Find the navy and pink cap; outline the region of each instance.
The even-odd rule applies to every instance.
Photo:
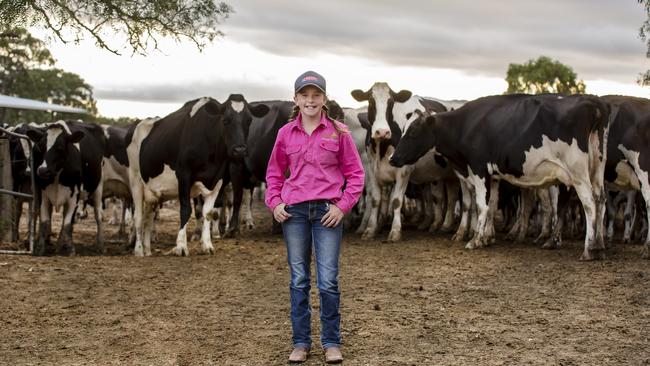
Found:
[[[326,83],[325,78],[321,75],[313,71],[307,71],[300,75],[296,80],[294,86],[294,92],[296,93],[300,90],[306,86],[311,85],[316,87],[326,94]]]

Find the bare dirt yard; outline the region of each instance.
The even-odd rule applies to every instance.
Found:
[[[341,260],[342,330],[346,365],[650,365],[650,261],[642,260],[640,244],[616,244],[609,250],[607,261],[579,262],[582,242],[566,242],[561,250],[544,251],[532,244],[497,243],[487,249],[468,251],[445,235],[406,231],[402,242],[364,241],[352,232],[345,234]],[[159,236],[153,257],[135,258],[117,239],[117,226],[107,226],[108,254],[100,257],[93,252],[95,227],[92,218],[82,220],[75,226],[76,257],[51,256],[47,257],[0,255],[0,365],[283,365],[291,348],[288,289],[289,277],[282,237],[270,234],[270,217],[259,205],[255,211],[257,227],[252,231],[244,231],[238,239],[215,240],[215,255],[198,255],[198,242],[191,243],[192,256],[183,258],[163,255],[175,243],[178,212],[166,207],[157,225]],[[312,291],[314,348],[307,365],[324,364],[318,340],[319,328],[317,291]]]

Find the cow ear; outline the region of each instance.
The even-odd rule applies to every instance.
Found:
[[[270,110],[268,106],[264,104],[259,104],[253,107],[249,107],[250,110],[252,115],[257,118],[260,118],[266,115],[269,111]]]
[[[26,132],[26,135],[34,142],[38,142],[43,138],[44,134],[43,132],[35,129],[31,130],[27,130]]]
[[[367,130],[369,131],[373,128],[372,127],[368,119],[368,113],[364,113],[366,112],[358,114],[358,118],[362,127]]]
[[[83,131],[75,131],[68,137],[68,141],[72,143],[77,143],[81,141],[85,135]]]
[[[367,92],[363,92],[363,91],[359,89],[354,89],[356,90],[351,91],[351,94],[355,100],[360,101],[358,102],[367,101],[369,98],[369,93]]]
[[[393,98],[395,102],[402,103],[406,102],[412,96],[412,92],[407,90],[401,90],[401,91],[396,94],[395,94]]]
[[[215,100],[211,99],[210,100],[210,101],[204,105],[205,110],[210,114],[213,115],[219,114],[223,114],[225,108],[225,104],[222,104]]]

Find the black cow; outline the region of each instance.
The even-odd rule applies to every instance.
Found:
[[[497,203],[499,179],[504,179],[512,184],[525,187],[543,186],[562,183],[575,189],[583,205],[587,221],[584,251],[581,259],[588,260],[602,257],[604,248],[603,221],[605,206],[603,179],[605,165],[609,106],[597,97],[584,95],[567,96],[551,95],[505,95],[485,97],[468,103],[457,110],[426,117],[421,116],[410,126],[391,159],[391,164],[400,166],[414,162],[433,148],[449,160],[466,185],[473,191],[479,213],[477,233],[466,247],[473,248],[486,245],[494,232],[488,223],[488,211],[493,212]],[[488,190],[491,198],[488,204]]]
[[[648,177],[650,170],[650,100],[643,98],[609,95],[601,98],[612,107],[612,120],[608,137],[608,153],[605,174],[605,180],[608,184],[608,188],[621,191],[630,190],[641,191],[648,212],[650,212],[650,183]],[[644,244],[642,256],[646,259],[650,258],[650,230],[648,230]],[[626,232],[626,237],[629,238],[630,233]],[[630,228],[629,222],[626,228]]]
[[[220,190],[228,174],[229,163],[240,161],[247,155],[245,136],[245,128],[241,112],[248,108],[247,103],[241,95],[232,95],[222,104],[211,98],[202,98],[188,102],[178,110],[161,119],[150,119],[140,122],[126,137],[129,166],[129,176],[135,211],[136,242],[134,252],[136,256],[151,255],[150,240],[154,209],[160,202],[178,197],[180,204],[180,227],[174,251],[176,255],[188,255],[186,227],[191,213],[191,198],[200,195],[204,197],[203,214],[204,220],[201,241],[203,253],[210,253],[214,252],[210,234],[210,213]],[[250,108],[252,114],[262,114],[266,112],[265,108]]]
[[[101,207],[102,189],[102,158],[106,143],[102,128],[95,124],[76,121],[59,121],[47,125],[45,131],[31,129],[26,132],[30,139],[36,143],[34,158],[37,167],[36,183],[41,192],[39,238],[33,251],[37,255],[44,254],[51,229],[51,220],[52,208],[63,207],[63,221],[57,244],[60,249],[66,250],[69,255],[75,254],[72,236],[75,211],[80,200],[90,200],[93,205],[97,227],[96,248],[99,253],[104,253],[104,244]]]

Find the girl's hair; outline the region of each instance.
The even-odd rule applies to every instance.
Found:
[[[343,134],[350,132],[347,128],[343,128],[338,125],[333,119],[329,117],[328,112],[329,111],[326,105],[322,105],[322,110],[326,113],[327,117],[331,120],[334,128],[338,133]],[[295,105],[294,106],[288,119],[289,123],[295,120],[298,116],[300,112],[299,106]]]

